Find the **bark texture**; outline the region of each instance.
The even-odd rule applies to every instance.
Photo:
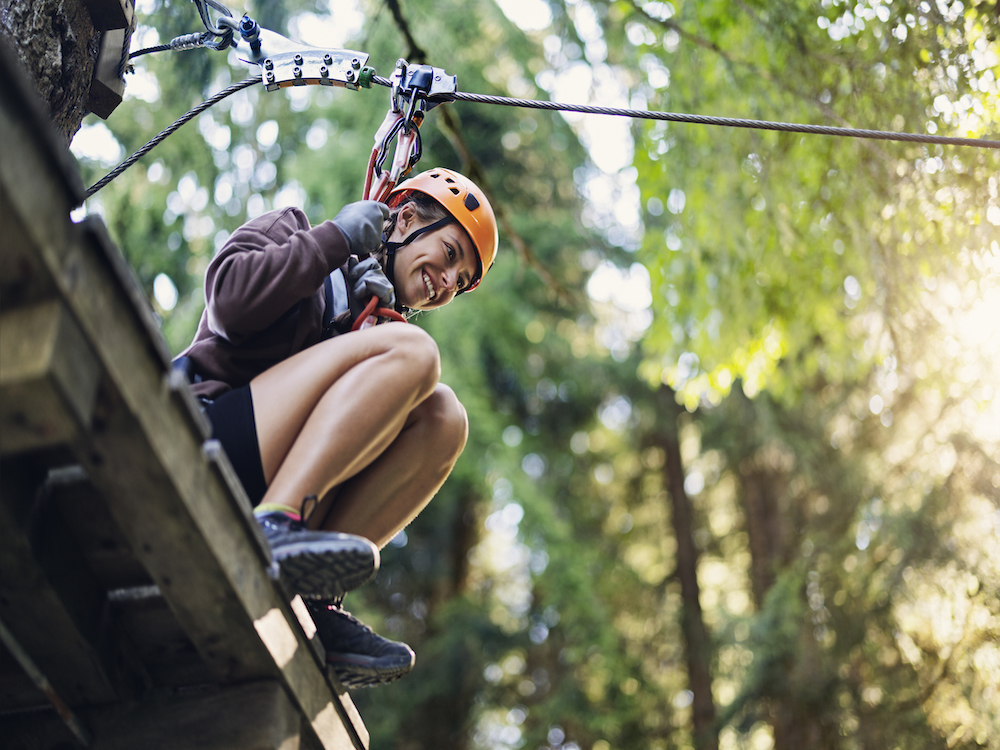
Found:
[[[57,131],[68,144],[81,125],[84,116],[100,47],[101,35],[94,27],[90,13],[82,0],[0,0],[0,33],[15,51],[31,81],[48,108]]]

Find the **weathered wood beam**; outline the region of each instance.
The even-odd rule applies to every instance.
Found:
[[[148,328],[149,312],[131,275],[121,272],[122,260],[98,222],[82,227],[68,222],[69,201],[56,183],[65,178],[52,172],[53,159],[45,154],[48,144],[32,132],[45,126],[22,118],[5,93],[0,98],[0,120],[21,153],[18,159],[0,159],[0,193],[6,194],[10,212],[24,226],[32,247],[91,347],[102,371],[89,433],[73,443],[74,452],[96,488],[106,498],[110,512],[198,651],[221,683],[273,678],[282,683],[307,721],[310,738],[324,748],[365,748],[369,740],[349,698],[317,659],[288,604],[268,575],[269,555],[259,542],[259,534],[239,485],[232,486],[202,452],[202,442],[168,385],[162,336]]]
[[[101,47],[97,61],[87,106],[89,110],[103,119],[107,119],[122,101],[126,84],[123,75],[129,49],[131,36],[136,26],[134,0],[110,0],[110,2],[98,2],[90,0],[92,17],[94,17],[94,6],[99,6],[118,11],[116,18],[106,21],[115,25],[108,26],[101,39]],[[95,27],[99,27],[95,17]]]
[[[256,531],[235,500],[242,488],[225,488],[215,470],[199,452],[190,457],[185,468],[165,472],[151,454],[154,448],[121,404],[99,406],[97,417],[105,432],[93,436],[81,458],[96,485],[108,499],[111,510],[198,651],[220,681],[227,682],[264,677],[283,676],[324,748],[365,747],[368,736],[361,723],[351,724],[343,703],[353,705],[345,693],[335,697],[288,603],[280,597],[268,575],[264,555],[256,539]],[[169,429],[165,418],[160,427],[165,439],[182,441],[190,432]],[[199,509],[194,513],[183,505],[185,499],[175,484],[182,473],[189,501]],[[170,395],[160,393],[166,403]]]
[[[36,254],[26,251],[32,245],[28,239],[28,232],[19,219],[12,211],[12,207],[6,195],[0,190],[0,228],[3,238],[2,252],[0,252],[0,310],[5,310],[51,298],[55,292],[55,283]],[[0,162],[4,158],[0,154]]]
[[[123,632],[126,633],[154,684],[159,687],[180,687],[211,683],[215,680],[214,675],[201,658],[190,638],[183,630],[157,586],[146,586],[109,590],[110,605]]]
[[[66,702],[62,695],[58,693],[46,675],[38,666],[2,620],[0,620],[0,642],[18,663],[25,673],[45,696],[49,703],[77,741],[84,746],[89,746],[90,742],[89,730],[80,720],[76,713]]]
[[[177,747],[186,750],[300,750],[301,719],[295,705],[278,681],[262,681],[202,693],[156,698],[132,705],[117,706],[106,711],[94,711],[89,718],[93,731],[92,750],[172,750]]]
[[[90,13],[95,29],[100,30],[122,29],[127,26],[134,12],[135,0],[84,0],[84,4]]]
[[[0,454],[6,455],[65,443],[88,427],[93,409],[99,371],[97,360],[79,328],[61,302],[52,301],[0,313]]]
[[[8,461],[3,465],[0,488],[0,617],[23,649],[64,699],[75,706],[105,703],[130,697],[149,686],[149,679],[121,635],[109,609],[104,588],[91,573],[71,533],[30,472],[22,470],[25,463]]]
[[[70,530],[87,564],[104,589],[111,590],[149,585],[153,582],[149,574],[136,557],[124,535],[110,514],[105,501],[79,465],[50,470],[46,482],[46,490],[49,500]]]
[[[143,701],[81,711],[80,718],[88,727],[88,750],[281,750],[313,750],[295,705],[278,681],[259,681],[221,688],[209,687],[182,692],[166,691],[148,696]],[[71,739],[54,714],[45,712],[0,717],[0,725],[5,749],[26,750],[51,750],[75,745],[60,744]]]
[[[46,706],[48,702],[44,695],[34,682],[30,680],[17,663],[12,654],[0,643],[0,708],[0,736],[3,736],[2,716],[7,713],[35,709]]]

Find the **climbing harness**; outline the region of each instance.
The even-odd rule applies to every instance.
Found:
[[[359,315],[352,321],[351,314],[351,292],[346,277],[341,268],[337,268],[328,275],[324,282],[325,309],[322,330],[324,339],[350,331],[355,331],[375,325],[382,318],[405,322],[405,318],[397,311],[378,306],[378,298],[372,295]]]
[[[175,38],[172,43],[134,52],[129,58],[150,52],[204,47],[221,50],[237,47],[244,61],[259,68],[259,77],[251,77],[224,90],[189,111],[85,192],[85,199],[93,195],[189,120],[228,96],[259,81],[269,92],[291,86],[315,85],[338,86],[351,89],[370,88],[373,83],[391,89],[389,111],[377,132],[365,179],[364,197],[384,201],[421,156],[420,126],[427,111],[443,102],[456,101],[696,124],[937,145],[1000,149],[1000,140],[968,138],[743,119],[521,99],[457,91],[457,78],[429,65],[411,65],[401,58],[391,78],[383,78],[367,65],[367,53],[337,48],[319,48],[297,42],[260,26],[246,14],[238,22],[218,0],[194,0],[207,31]],[[392,141],[396,142],[390,169],[383,169]],[[209,7],[221,14],[214,25],[211,21]]]

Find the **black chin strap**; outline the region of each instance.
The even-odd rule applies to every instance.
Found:
[[[423,234],[435,231],[455,221],[453,217],[447,216],[424,227],[414,230],[403,240],[399,242],[390,242],[387,237],[395,230],[395,220],[389,233],[383,233],[382,241],[385,248],[385,271],[386,275],[395,288],[396,283],[394,276],[394,264],[397,251],[409,244]],[[397,307],[402,308],[401,304],[397,302]]]

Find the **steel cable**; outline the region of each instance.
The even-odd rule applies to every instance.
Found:
[[[86,191],[85,198],[90,197],[109,183],[175,131],[202,112],[229,96],[252,85],[261,83],[261,77],[253,76],[224,89],[195,107],[158,134]]]
[[[562,103],[540,100],[523,99],[463,92],[456,92],[448,96],[452,100],[555,111],[564,111],[696,124],[741,128],[773,130],[777,131],[930,144],[966,146],[981,148],[1000,149],[1000,140],[992,140],[930,135],[840,127],[824,126],[676,113]],[[391,81],[375,74],[371,81],[390,88]]]
[[[1000,149],[1000,140],[967,138],[841,127],[802,124],[643,110],[514,98],[455,91],[447,101],[464,101],[504,106],[616,116],[632,118],[750,129],[755,129],[914,143],[961,146],[991,149]],[[156,136],[86,191],[85,197],[90,197],[109,183],[157,145],[191,119],[228,96],[262,81],[259,77],[252,76],[223,90],[194,108]],[[376,84],[391,88],[391,80],[374,74],[370,79]]]

